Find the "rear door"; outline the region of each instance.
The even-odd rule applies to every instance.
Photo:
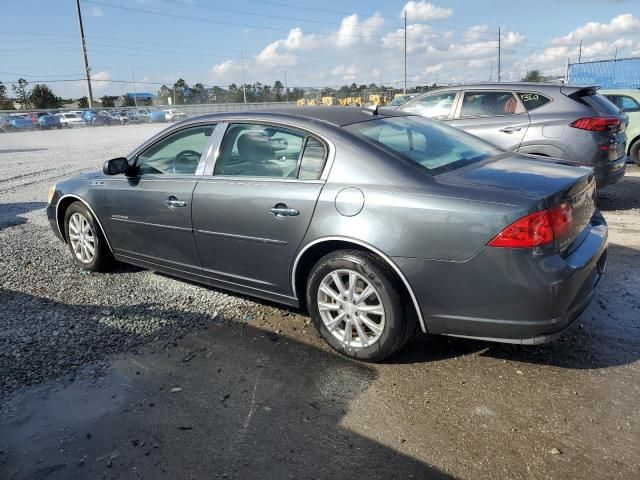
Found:
[[[470,90],[462,92],[462,97],[458,104],[454,118],[450,125],[466,131],[483,139],[505,150],[516,150],[520,145],[529,126],[530,121],[529,116],[519,99],[511,91],[495,91]]]
[[[200,271],[200,263],[193,238],[192,219],[192,195],[203,168],[203,164],[214,127],[210,125],[187,126],[173,132],[153,143],[138,154],[135,160],[136,169],[130,174],[107,177],[104,182],[108,237],[116,254],[184,271]]]
[[[310,223],[320,192],[324,184],[323,173],[329,149],[327,143],[315,136],[293,128],[263,123],[238,123],[228,125],[211,173],[206,171],[195,190],[193,198],[193,223],[195,239],[203,268],[208,275],[222,282],[237,284],[290,296],[290,265]]]

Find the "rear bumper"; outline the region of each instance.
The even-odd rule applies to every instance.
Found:
[[[626,155],[616,160],[597,164],[594,168],[594,173],[598,189],[615,183],[624,176],[628,158]]]
[[[393,258],[407,277],[420,304],[428,332],[511,343],[536,344],[548,342],[561,335],[591,302],[595,288],[605,268],[608,229],[604,218],[597,212],[591,222],[588,233],[580,245],[571,254],[564,258],[559,255],[537,255],[529,249],[504,249],[487,247],[470,260],[460,263],[401,258]]]

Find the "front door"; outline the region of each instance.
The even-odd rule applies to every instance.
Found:
[[[455,127],[477,136],[505,150],[514,150],[518,149],[530,124],[529,116],[524,107],[514,94],[508,91],[465,91],[457,109],[456,115],[451,124]]]
[[[129,174],[110,177],[105,180],[107,224],[108,236],[115,254],[176,269],[189,271],[200,270],[200,264],[194,241],[191,217],[192,213],[192,196],[200,175],[196,175],[201,158],[205,156],[214,126],[190,126],[173,132],[154,143],[137,155],[133,169]]]
[[[195,238],[203,269],[207,274],[224,283],[247,286],[251,288],[290,296],[290,268],[293,257],[307,230],[324,182],[321,178],[325,165],[328,149],[324,142],[302,131],[278,126],[245,123],[229,125],[222,142],[212,175],[206,175],[199,182],[193,195],[193,223]]]

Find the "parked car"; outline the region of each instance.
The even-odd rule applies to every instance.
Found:
[[[619,89],[617,90],[600,90],[597,92],[604,96],[618,107],[629,119],[629,123],[625,133],[627,137],[627,152],[631,160],[640,166],[640,89]]]
[[[60,118],[58,114],[51,113],[51,114],[42,115],[38,119],[38,124],[41,129],[45,130],[55,128],[59,129],[63,127],[62,126]]]
[[[125,125],[129,123],[130,121],[128,117],[123,114],[119,112],[110,112],[109,116],[113,122],[118,123],[121,125]]]
[[[25,114],[25,116],[31,120],[34,127],[38,127],[39,125],[39,119],[40,117],[48,114],[47,112],[30,112]]]
[[[112,121],[108,113],[103,111],[87,110],[83,112],[82,117],[86,125],[94,126],[105,125],[111,125]]]
[[[396,108],[406,103],[410,100],[416,97],[419,94],[399,94],[401,95],[396,95],[394,99],[390,102],[388,106],[390,107],[394,107]]]
[[[47,213],[53,232],[67,243],[75,264],[89,271],[106,271],[114,259],[191,280],[293,306],[306,306],[322,337],[335,349],[353,358],[374,361],[388,357],[408,340],[418,323],[423,332],[489,339],[503,342],[533,344],[549,341],[563,332],[588,305],[606,264],[607,224],[595,205],[594,169],[502,150],[460,130],[404,113],[328,107],[303,107],[269,112],[221,113],[193,118],[162,131],[125,157],[106,161],[102,171],[76,176],[51,187]]]
[[[85,124],[84,120],[75,113],[67,112],[57,114],[59,118],[62,126],[67,128],[71,128],[75,126],[84,126]]]
[[[33,123],[31,118],[25,115],[9,115],[8,123],[9,121],[10,130],[14,131],[33,130],[35,127]]]
[[[400,106],[399,110],[424,116],[464,130],[488,141],[505,150],[551,157],[575,162],[594,167],[598,186],[602,187],[616,182],[624,175],[626,158],[625,131],[628,119],[609,101],[597,92],[598,87],[583,87],[554,84],[516,82],[469,85],[444,88],[423,94]]]
[[[187,118],[187,114],[178,110],[174,109],[167,109],[162,111],[165,113],[166,119],[167,121],[174,122],[186,119]]]

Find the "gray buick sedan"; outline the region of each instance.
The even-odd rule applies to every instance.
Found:
[[[86,270],[105,271],[115,259],[182,278],[308,310],[324,340],[341,353],[364,361],[380,361],[401,348],[419,326],[422,332],[532,345],[554,339],[585,309],[605,268],[608,226],[595,206],[594,169],[501,150],[459,130],[402,112],[336,107],[312,107],[273,111],[218,114],[189,119],[163,131],[126,156],[106,161],[102,172],[83,174],[52,186],[47,213],[54,232],[67,243],[75,264]]]

